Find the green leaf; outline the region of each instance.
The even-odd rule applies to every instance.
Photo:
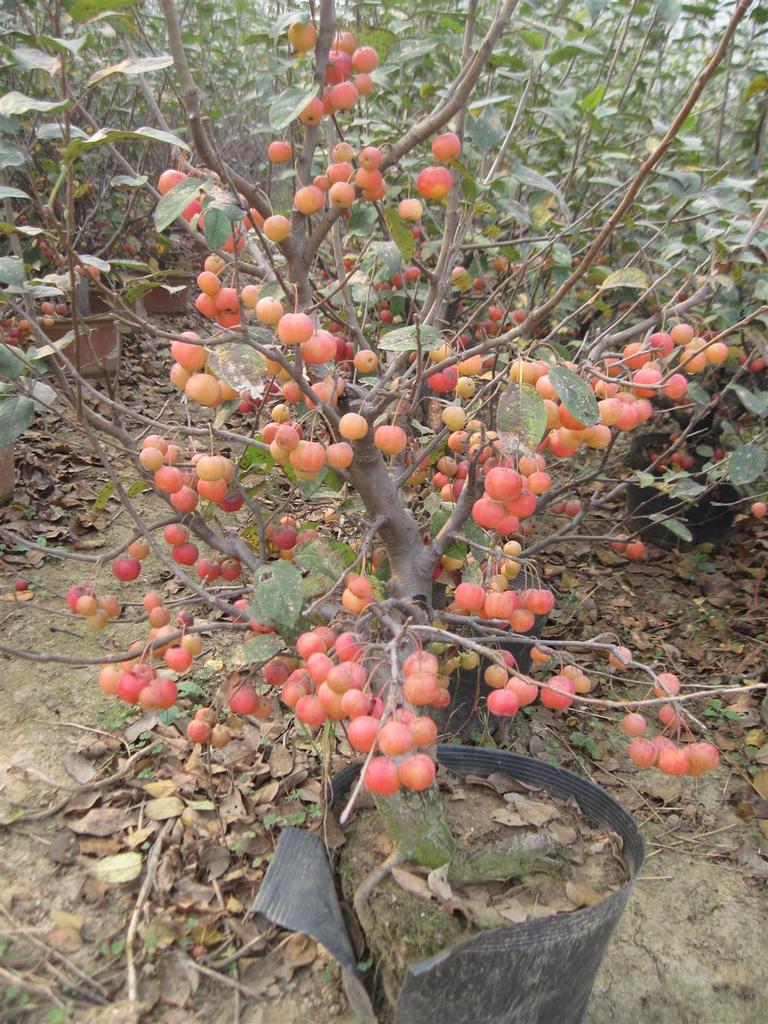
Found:
[[[90,873],[99,880],[111,884],[124,884],[132,881],[139,877],[142,869],[143,860],[141,852],[135,851],[128,851],[102,858],[93,863],[89,868]]]
[[[474,202],[480,191],[477,178],[461,161],[455,159],[451,161],[451,168],[458,173],[461,179],[461,187],[464,198],[469,202]]]
[[[764,73],[758,73],[752,80],[743,91],[741,98],[742,102],[746,102],[754,96],[763,91],[768,91],[768,76]]]
[[[36,138],[40,140],[48,141],[56,139],[62,139],[64,136],[62,125],[54,122],[49,122],[38,125],[36,132]],[[86,140],[90,138],[87,133],[75,125],[70,125],[70,138],[84,139]]]
[[[284,648],[284,642],[275,632],[256,636],[245,642],[238,652],[238,660],[247,664],[256,662],[263,663],[267,661]]]
[[[474,560],[465,564],[461,572],[462,582],[482,585],[484,581],[483,571],[479,562]]]
[[[238,391],[249,390],[265,377],[265,364],[260,354],[240,341],[234,340],[217,346],[211,350],[208,361],[208,365],[218,378],[223,379],[229,386]],[[265,345],[272,344],[273,339],[264,331],[263,336],[253,339]],[[249,329],[249,334],[252,338],[258,329]]]
[[[0,116],[17,116],[25,114],[31,111],[40,112],[45,112],[62,109],[68,105],[68,100],[60,101],[48,101],[25,95],[16,91],[11,91],[0,97]]]
[[[95,267],[102,272],[107,273],[111,270],[111,264],[107,261],[95,256],[80,253],[79,258],[83,265]]]
[[[561,189],[547,178],[530,168],[518,164],[511,173],[510,177],[531,188],[547,192],[555,196],[561,208],[566,215],[569,216],[567,204]]]
[[[387,207],[383,211],[384,218],[393,240],[399,249],[404,261],[409,262],[413,254],[415,247],[415,240],[412,233],[400,216],[396,209]]]
[[[104,13],[122,10],[135,5],[138,0],[71,0],[66,4],[68,12],[72,18],[78,21],[84,21]]]
[[[134,57],[126,58],[115,64],[94,72],[88,80],[87,85],[91,86],[114,74],[121,74],[129,76],[146,74],[172,66],[173,58],[169,55],[159,55],[151,57]]]
[[[0,200],[8,198],[28,199],[32,198],[27,193],[19,189],[5,186],[0,186]]]
[[[281,130],[291,123],[318,94],[317,88],[313,86],[310,90],[293,87],[279,94],[270,104],[268,118],[270,129],[274,131]]]
[[[28,368],[27,364],[20,350],[16,347],[0,343],[0,376],[10,379],[16,379],[25,374]]]
[[[754,444],[744,444],[731,453],[728,463],[728,473],[731,481],[735,486],[750,484],[761,476],[768,464],[768,452]]]
[[[232,219],[221,205],[211,204],[204,208],[204,235],[206,243],[211,250],[217,250],[223,247],[232,232]]]
[[[33,400],[25,396],[9,396],[0,400],[0,447],[9,445],[29,426],[32,421],[35,409]]]
[[[673,518],[665,519],[661,517],[660,523],[672,533],[685,542],[690,543],[693,539],[691,532],[683,521]],[[648,518],[655,518],[653,515]]]
[[[598,287],[602,290],[607,290],[615,288],[623,288],[644,289],[648,289],[648,280],[646,274],[638,268],[625,268],[610,273]]]
[[[19,286],[23,285],[26,279],[23,261],[19,258],[14,256],[5,256],[0,258],[0,283]]]
[[[94,512],[102,511],[106,507],[115,491],[115,485],[110,480],[102,487],[93,504],[91,511]]]
[[[689,500],[696,498],[706,491],[706,487],[687,475],[679,479],[672,484],[669,489],[670,495]]]
[[[550,368],[549,377],[552,384],[566,408],[576,419],[586,427],[594,426],[599,422],[600,416],[596,398],[591,388],[578,374],[562,365],[557,365]]]
[[[111,185],[116,188],[125,187],[134,188],[141,187],[147,183],[149,179],[147,175],[140,175],[136,176],[126,175],[114,175],[110,181]]]
[[[156,141],[189,151],[189,146],[174,134],[149,127],[142,127],[135,130],[101,129],[89,136],[75,139],[64,149],[63,158],[66,162],[71,162],[83,152],[102,145],[111,144],[123,140]]]
[[[686,396],[688,398],[700,405],[705,405],[709,403],[710,397],[706,390],[696,381],[691,381],[688,385]]]
[[[22,151],[15,145],[7,139],[0,139],[0,169],[23,166],[25,162],[25,157]]]
[[[527,383],[519,384],[513,381],[500,397],[497,410],[496,428],[500,433],[502,441],[506,441],[508,436],[516,438],[525,446],[532,449],[537,447],[545,433],[547,422],[547,412],[542,398],[534,387]]]
[[[600,83],[578,102],[579,108],[585,112],[592,112],[597,108],[602,100],[606,90],[605,83]]]
[[[355,552],[350,546],[342,541],[329,538],[319,538],[302,544],[295,550],[295,560],[305,569],[328,576],[335,581],[355,560]]]
[[[760,417],[765,417],[768,413],[768,392],[754,392],[738,384],[732,384],[731,388],[735,392],[746,409],[750,412]]]
[[[240,475],[250,472],[255,468],[266,470],[272,469],[275,464],[273,456],[270,453],[255,445],[249,445],[245,449],[238,463],[238,470]]]
[[[60,74],[61,59],[50,55],[43,51],[32,47],[20,46],[9,51],[17,65],[28,70],[41,70],[46,72],[50,75]]]
[[[254,581],[254,593],[247,614],[261,624],[273,626],[280,631],[291,632],[299,621],[303,607],[302,576],[298,569],[287,561],[277,561],[261,567]]]
[[[418,347],[417,342],[417,336],[420,336],[422,350],[427,351],[443,343],[443,338],[440,331],[430,325],[423,325],[418,329],[416,324],[388,332],[379,342],[378,348],[385,351],[403,352],[416,351]]]
[[[213,184],[211,178],[204,181],[193,178],[189,178],[181,181],[169,191],[162,196],[158,202],[153,214],[153,219],[156,230],[161,233],[180,215],[200,192],[208,193]]]

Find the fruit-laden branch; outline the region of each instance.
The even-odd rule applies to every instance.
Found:
[[[329,52],[331,50],[336,29],[336,17],[334,0],[321,0],[320,7],[318,35],[315,50],[313,80],[319,94],[322,95]],[[299,186],[310,184],[313,156],[318,142],[320,129],[318,125],[309,125],[305,127],[302,148],[296,164],[296,173]],[[299,222],[303,222],[304,218],[298,213]]]
[[[132,649],[112,654],[102,654],[98,657],[88,657],[65,655],[52,652],[37,652],[26,649],[23,650],[0,644],[0,653],[36,663],[51,663],[77,666],[115,664],[136,658],[136,650]],[[250,632],[249,622],[224,621],[222,622],[208,622],[185,627],[147,642],[143,649],[147,653],[173,643],[185,635],[224,631]]]
[[[472,459],[465,484],[450,516],[435,538],[430,547],[434,555],[435,562],[443,554],[469,518],[474,502],[481,494],[477,472],[479,462],[480,448]]]
[[[597,338],[588,355],[590,361],[597,360],[603,352],[607,349],[624,344],[632,338],[645,333],[667,319],[678,317],[687,311],[712,298],[714,294],[714,288],[712,284],[706,283],[696,290],[691,296],[684,300],[664,307],[644,320],[640,321],[621,331],[611,334],[607,334]]]
[[[483,40],[470,61],[461,71],[449,88],[446,95],[430,114],[416,124],[396,143],[388,148],[384,154],[380,167],[381,172],[397,163],[404,155],[431,136],[447,123],[466,103],[489,57],[503,33],[519,0],[503,0]]]
[[[623,215],[631,205],[652,171],[670,147],[709,81],[724,58],[736,29],[752,4],[752,0],[739,0],[714,53],[699,75],[687,98],[656,148],[641,166],[623,197],[587,250],[580,263],[550,299],[532,311],[527,318],[535,324],[555,308],[585,274],[604,247]]]
[[[365,437],[353,443],[355,456],[348,470],[350,480],[363,501],[371,520],[382,519],[378,533],[387,550],[392,570],[393,596],[404,599],[421,598],[429,602],[431,596],[431,576],[436,558],[430,548],[423,543],[420,528],[410,511],[406,508],[387,468],[381,451],[374,445],[370,430]]]
[[[264,217],[270,216],[272,212],[268,202],[259,189],[248,180],[228,166],[220,157],[212,143],[203,121],[200,102],[201,93],[193,78],[183,45],[181,27],[174,0],[160,0],[166,27],[169,47],[181,88],[184,105],[193,141],[200,157],[204,164],[219,175],[222,180],[231,182],[234,187],[245,196],[251,207],[255,208]],[[282,244],[284,251],[290,249],[289,240]]]
[[[583,278],[607,243],[627,209],[631,206],[652,171],[667,151],[727,52],[728,46],[739,24],[752,4],[752,0],[739,0],[724,32],[712,56],[702,70],[683,104],[658,145],[639,169],[626,190],[623,197],[605,223],[576,268],[551,297],[531,310],[525,320],[513,329],[449,357],[431,368],[432,373],[438,373],[459,361],[507,345],[527,332],[558,306],[575,285]]]
[[[410,129],[399,141],[388,148],[384,154],[380,166],[382,172],[397,163],[401,158],[436,132],[464,108],[484,68],[488,58],[502,35],[519,0],[504,0],[496,14],[482,42],[469,62],[465,64],[433,111]],[[325,212],[318,220],[304,249],[305,258],[309,263],[341,214],[341,210],[337,208]]]

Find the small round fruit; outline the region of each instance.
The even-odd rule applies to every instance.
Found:
[[[361,415],[354,413],[347,413],[341,417],[338,427],[339,434],[346,440],[358,440],[364,438],[368,432],[369,428],[368,421]]]
[[[429,167],[422,170],[418,176],[416,186],[420,195],[427,199],[440,200],[446,197],[453,186],[453,176],[449,168],[439,167]]]
[[[435,137],[432,142],[431,147],[434,158],[439,161],[445,163],[459,156],[461,149],[461,142],[458,135],[452,132],[447,132]]]
[[[281,215],[273,215],[266,219],[262,229],[265,236],[272,242],[279,243],[285,240],[290,233],[290,223],[287,218]]]
[[[139,576],[141,569],[141,562],[136,558],[122,556],[115,559],[112,565],[112,571],[116,578],[122,581],[130,581],[135,579]]]
[[[365,772],[364,783],[367,789],[376,795],[389,796],[393,795],[400,788],[400,781],[397,763],[389,757],[378,756],[371,759]]]
[[[397,769],[400,783],[407,789],[421,791],[429,788],[435,779],[436,769],[434,761],[427,754],[415,753],[404,758],[398,765]]]
[[[641,738],[635,738],[629,745],[628,754],[631,761],[639,768],[648,768],[653,766],[656,762],[658,755],[657,749],[651,741]]]
[[[621,722],[621,727],[626,734],[632,737],[639,737],[644,733],[647,725],[646,720],[643,715],[636,713],[630,713],[625,715]]]
[[[275,140],[268,145],[267,152],[268,159],[273,163],[280,164],[290,161],[293,152],[291,143],[287,141]]]
[[[352,719],[348,728],[348,738],[351,746],[359,752],[368,753],[373,748],[379,729],[379,719],[369,715],[362,715]]]
[[[187,736],[193,742],[199,744],[206,744],[211,740],[212,728],[206,721],[199,719],[194,719],[187,725]]]
[[[573,681],[566,676],[558,675],[547,680],[548,686],[556,687],[559,690],[568,691],[564,694],[555,692],[551,689],[543,688],[541,694],[541,703],[548,708],[561,710],[570,707],[573,703],[573,697],[566,694],[575,694],[575,687]]]
[[[505,688],[495,690],[488,697],[488,708],[491,713],[503,717],[510,717],[516,714],[520,707],[520,703],[516,694],[510,690]]]

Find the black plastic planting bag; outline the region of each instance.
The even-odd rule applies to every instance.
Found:
[[[578,1024],[582,1021],[595,976],[610,937],[622,913],[644,859],[644,842],[631,815],[603,789],[571,772],[528,757],[496,750],[444,745],[438,747],[438,761],[457,773],[485,776],[498,771],[545,790],[562,799],[575,798],[587,820],[615,831],[623,840],[623,851],[630,877],[624,885],[591,907],[531,922],[487,930],[458,943],[438,955],[409,968],[395,1011],[395,1024]],[[281,838],[253,909],[284,926],[313,935],[337,957],[348,975],[354,975],[352,954],[322,845],[317,839],[312,846],[324,865],[322,870],[306,861],[307,846],[291,861],[293,841]],[[331,783],[333,802],[342,799],[354,781],[360,766],[350,766]]]
[[[625,492],[629,527],[640,532],[643,539],[660,547],[687,549],[703,543],[712,544],[715,549],[721,549],[733,524],[740,495],[730,484],[721,483],[695,498],[690,504],[654,487],[631,483]],[[630,467],[639,470],[645,470],[654,456],[649,452],[664,450],[669,445],[669,434],[652,432],[633,438],[630,449]],[[654,515],[663,520],[677,520],[690,532],[690,540],[685,540],[654,518]],[[694,472],[690,478],[701,487],[708,487],[707,473]]]

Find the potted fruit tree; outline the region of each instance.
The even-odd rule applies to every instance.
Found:
[[[672,665],[644,665],[612,635],[581,641],[536,638],[536,629],[558,598],[538,577],[537,562],[548,549],[582,535],[592,513],[622,498],[636,471],[626,463],[627,442],[665,402],[691,407],[689,388],[729,356],[729,343],[763,312],[757,304],[728,320],[717,313],[717,283],[686,272],[672,285],[638,278],[635,268],[601,266],[626,214],[666,155],[723,58],[750,4],[739,2],[684,101],[631,177],[563,263],[554,264],[562,219],[547,219],[549,244],[537,250],[492,241],[508,203],[507,178],[540,197],[541,178],[510,159],[501,138],[490,163],[467,117],[512,24],[515,0],[503,0],[494,13],[468,15],[448,90],[398,135],[370,116],[379,96],[379,52],[338,19],[333,0],[321,0],[317,21],[291,22],[280,43],[296,64],[292,82],[269,106],[269,173],[256,182],[222,156],[205,120],[174,0],[161,0],[168,45],[184,101],[190,146],[157,180],[156,229],[182,218],[210,249],[196,276],[196,320],[178,335],[157,331],[180,402],[160,421],[86,381],[71,360],[50,353],[50,371],[61,400],[96,452],[130,523],[130,536],[108,555],[92,555],[98,574],[74,583],[65,598],[71,613],[99,632],[123,613],[113,588],[140,579],[147,558],[160,563],[188,603],[175,620],[161,593],[152,589],[141,597],[147,618],[131,648],[103,659],[100,689],[144,710],[167,710],[179,700],[179,683],[202,651],[202,634],[233,632],[241,642],[231,656],[241,670],[188,720],[189,741],[216,750],[228,744],[236,716],[269,717],[278,702],[328,750],[342,737],[361,764],[333,791],[344,823],[364,790],[372,797],[387,856],[357,880],[350,897],[376,949],[374,889],[404,862],[439,873],[445,886],[492,884],[536,874],[553,849],[539,842],[467,851],[451,829],[437,781],[437,760],[471,775],[505,773],[539,785],[561,800],[575,796],[585,816],[623,837],[627,862],[609,897],[570,915],[570,925],[528,922],[489,931],[456,952],[495,964],[486,1000],[492,1020],[579,1020],[603,949],[643,856],[632,820],[594,786],[526,759],[489,760],[435,746],[452,724],[430,714],[450,707],[456,674],[474,672],[482,712],[513,721],[525,706],[577,713],[596,707],[615,714],[635,766],[693,778],[717,766],[718,750],[688,713],[691,702],[720,690],[685,690]],[[444,955],[427,942],[422,953],[437,958],[408,975],[409,992],[423,979],[417,1018],[425,1021]],[[605,325],[591,349],[570,326],[596,288]],[[628,672],[647,681],[647,695],[634,701],[601,695],[602,678]],[[572,996],[537,972],[565,961],[583,965]],[[601,537],[631,559],[644,558],[644,542],[619,524]],[[265,180],[282,169],[292,187],[291,208],[273,208]],[[674,457],[705,412],[704,404],[649,465]],[[127,484],[115,448],[153,495],[152,514]],[[611,301],[612,289],[641,288],[638,313]],[[469,985],[454,1019],[478,1019],[478,995]],[[758,430],[751,443],[764,467],[765,438]],[[542,275],[539,290],[521,286],[528,275]],[[339,506],[325,522],[321,501]],[[404,975],[393,972],[393,1001]],[[683,279],[696,287],[680,297]]]

